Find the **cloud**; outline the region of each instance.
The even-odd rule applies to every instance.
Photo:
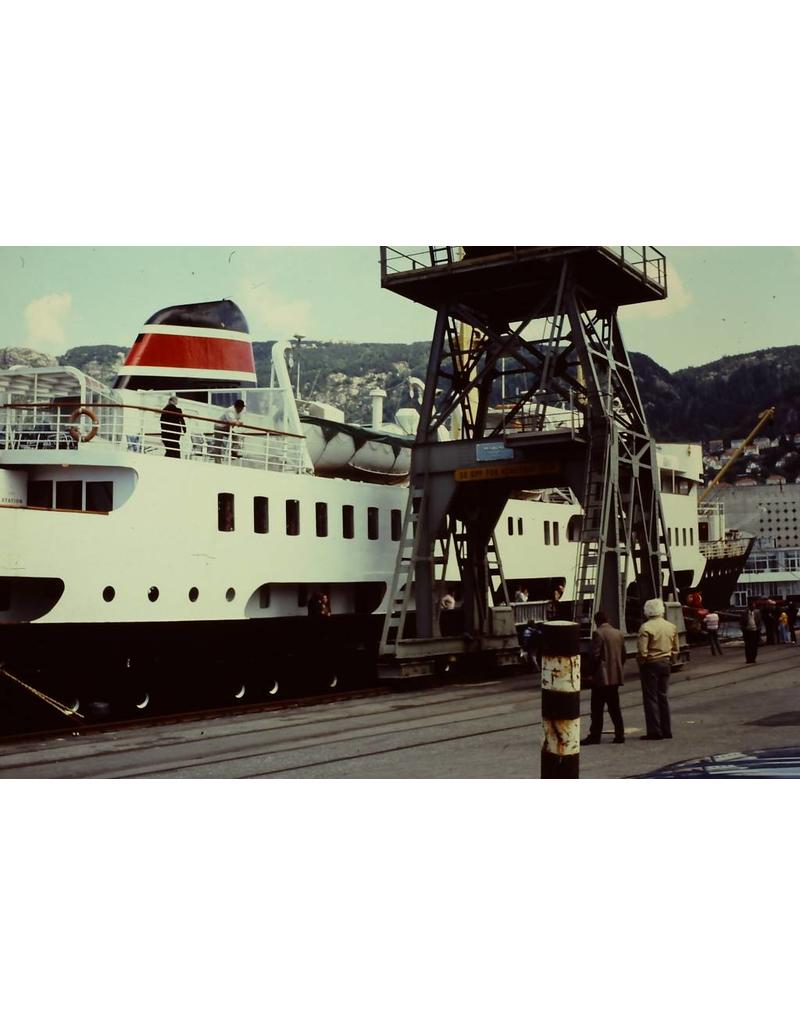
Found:
[[[259,340],[259,336],[281,339],[297,333],[308,335],[312,320],[310,305],[307,301],[286,299],[270,289],[267,284],[254,278],[247,277],[240,282],[236,292],[236,300],[244,311],[255,340]]]
[[[68,293],[52,293],[30,301],[24,312],[28,335],[27,342],[31,347],[61,355],[67,343],[66,324],[72,305],[72,296]]]
[[[687,308],[693,301],[693,296],[683,282],[674,266],[667,263],[667,283],[668,295],[666,299],[649,302],[623,307],[621,311],[624,315],[626,320],[641,319],[661,319],[680,312]]]

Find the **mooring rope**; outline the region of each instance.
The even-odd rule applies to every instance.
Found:
[[[9,672],[0,663],[0,675],[16,683],[34,695],[66,716],[72,716],[80,718],[85,718],[76,710],[74,710],[61,702],[26,683]]]

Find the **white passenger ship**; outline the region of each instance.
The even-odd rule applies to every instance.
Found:
[[[250,336],[242,312],[230,301],[163,309],[148,321],[132,347],[114,388],[105,386],[71,367],[15,368],[0,373],[0,655],[10,670],[64,700],[101,696],[144,705],[155,690],[217,690],[221,698],[286,693],[288,684],[348,685],[372,671],[406,503],[401,467],[408,467],[409,440],[396,433],[341,427],[363,459],[354,466],[352,453],[337,467],[329,443],[341,428],[319,416],[301,423],[285,360],[287,343],[274,346],[270,387],[257,387]],[[550,596],[557,581],[566,582],[565,602],[571,598],[582,509],[568,493],[527,493],[510,500],[496,532],[510,593],[527,584],[531,605]],[[663,445],[660,454],[664,505],[679,585],[687,591],[711,571],[701,547],[696,491],[702,468],[698,446]],[[166,458],[159,417],[171,394],[176,394],[186,422],[179,458]],[[221,411],[240,397],[247,403],[242,425],[225,437],[216,425]],[[317,591],[329,595],[330,619],[308,615],[309,598]],[[722,528],[712,515],[704,520],[707,533]],[[327,453],[328,460],[316,474],[313,464]]]

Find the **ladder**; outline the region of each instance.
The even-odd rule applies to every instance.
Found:
[[[409,489],[409,497],[406,507],[394,570],[388,607],[384,622],[379,651],[380,656],[396,654],[398,641],[403,638],[406,620],[411,602],[416,565],[427,556],[419,550],[421,546],[417,526],[425,512],[426,495],[423,487]],[[437,568],[441,569],[442,579],[445,575],[450,549],[450,533],[445,537],[435,539],[433,559],[435,577]]]
[[[584,514],[574,588],[574,619],[583,625],[591,624],[599,581],[601,561],[604,556],[608,531],[608,519],[611,501],[608,460],[610,452],[609,440],[607,436],[603,444],[592,443],[589,455],[583,501]]]
[[[500,604],[510,604],[507,585],[501,560],[496,540],[496,534],[492,532],[487,543],[485,564],[486,568],[486,578],[493,605],[497,603],[494,594],[500,594]],[[468,569],[466,554],[466,534],[463,529],[459,531],[453,522],[451,529],[460,576],[462,581]],[[476,588],[480,581],[474,580]]]
[[[463,580],[468,569],[466,534],[453,517],[449,517],[446,533],[434,540],[432,556],[422,551],[417,525],[426,510],[426,495],[423,487],[410,489],[400,538],[387,611],[384,621],[379,651],[380,656],[397,654],[397,644],[404,636],[405,626],[413,595],[413,585],[418,564],[428,558],[432,559],[434,584],[444,584],[451,550],[454,551],[459,571],[459,578]],[[503,604],[509,604],[508,590],[494,531],[487,544],[485,566],[492,604],[497,603],[493,595],[498,594]],[[433,628],[439,628],[436,619]],[[481,581],[475,580],[476,587]]]

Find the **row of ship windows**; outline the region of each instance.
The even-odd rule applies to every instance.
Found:
[[[52,480],[29,480],[27,488],[27,507],[76,511],[110,512],[113,507],[113,481]]]
[[[543,522],[543,539],[545,545],[559,545],[560,541],[559,536],[559,523],[555,521],[551,523],[550,521]],[[514,535],[515,531],[515,520],[513,516],[507,516],[507,529],[510,536]],[[520,536],[524,536],[524,523],[522,517],[517,517],[516,522],[516,533]]]
[[[270,607],[271,597],[271,588],[269,584],[264,584],[258,589],[259,607],[263,609]],[[309,598],[309,587],[302,584],[297,586],[297,604],[299,608],[307,607]],[[102,591],[103,600],[109,603],[115,599],[116,595],[115,587],[108,585]],[[150,602],[157,602],[160,596],[160,589],[156,586],[150,586],[147,592],[147,597]],[[194,585],[187,593],[188,600],[193,603],[198,600],[201,591]],[[232,602],[236,597],[236,589],[230,586],[225,593],[225,601]],[[8,610],[1,607],[0,610]]]
[[[232,533],[235,529],[235,496],[231,493],[218,493],[218,531]],[[264,496],[255,496],[252,505],[252,528],[255,533],[264,534],[270,532],[270,512],[269,499]],[[285,502],[285,535],[298,537],[301,533],[301,501],[288,498]],[[314,502],[314,526],[317,537],[329,537],[329,510],[327,502]],[[342,505],[341,509],[340,534],[345,539],[354,539],[356,535],[356,515],[354,505]],[[379,507],[368,507],[366,511],[366,535],[368,540],[379,540],[381,535],[381,517]],[[400,509],[391,509],[390,514],[389,531],[392,541],[399,541],[402,531],[402,513]]]
[[[109,585],[105,587],[102,593],[102,597],[107,602],[111,602],[115,599],[116,593],[115,588]],[[152,586],[148,588],[147,596],[149,601],[156,602],[160,596],[160,592],[158,586]],[[196,602],[199,596],[199,588],[192,586],[188,592],[188,598],[190,602]],[[230,602],[234,600],[236,595],[235,589],[231,587],[227,589],[225,596],[227,601]]]
[[[668,541],[671,546],[694,546],[694,535],[693,526],[688,529],[688,542],[687,539],[687,528],[668,528]]]

